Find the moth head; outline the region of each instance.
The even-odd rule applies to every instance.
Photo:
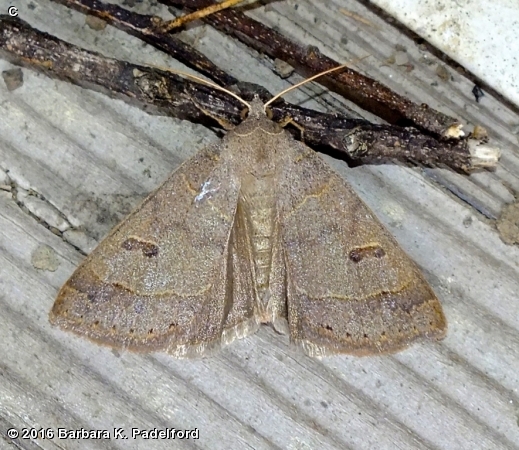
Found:
[[[259,119],[266,116],[268,117],[268,113],[266,109],[265,105],[258,95],[256,94],[253,99],[250,103],[248,110],[248,118],[252,118]]]

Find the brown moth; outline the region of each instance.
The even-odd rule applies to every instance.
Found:
[[[183,164],[131,214],[110,233],[84,261],[61,289],[50,313],[51,323],[103,344],[139,351],[164,351],[176,357],[193,357],[205,355],[234,340],[254,333],[262,323],[271,323],[277,331],[290,334],[290,341],[314,357],[338,354],[371,355],[398,351],[420,338],[442,339],[446,331],[446,321],[439,301],[416,266],[353,190],[315,151],[292,138],[288,132],[267,118],[261,101],[253,100],[247,119],[216,144],[204,149]]]

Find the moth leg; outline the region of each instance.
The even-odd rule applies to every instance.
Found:
[[[304,142],[304,134],[305,130],[303,126],[296,122],[292,117],[288,116],[287,116],[283,118],[283,120],[278,124],[283,128],[285,128],[288,124],[292,125],[299,130],[300,134],[300,140]]]

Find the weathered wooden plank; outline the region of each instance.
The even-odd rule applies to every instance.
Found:
[[[497,171],[465,177],[438,168],[428,172],[389,165],[350,169],[342,162],[327,158],[352,184],[423,270],[444,305],[450,328],[445,342],[418,345],[396,356],[364,359],[341,357],[320,361],[308,359],[287,345],[287,339],[264,327],[257,335],[232,345],[216,357],[199,361],[176,361],[164,355],[143,355],[111,351],[50,327],[46,317],[59,288],[83,257],[69,242],[87,251],[176,166],[200,147],[217,139],[213,131],[180,120],[151,116],[126,103],[24,70],[24,86],[10,93],[0,81],[0,165],[14,191],[0,190],[0,428],[5,435],[7,427],[111,429],[154,428],[200,429],[200,440],[37,441],[42,448],[195,448],[386,449],[399,448],[488,449],[519,448],[519,428],[517,424],[519,348],[519,250],[502,243],[488,218],[435,182],[434,176],[477,200],[478,205],[496,215],[519,188],[519,147],[511,126],[519,123],[519,116],[488,95],[477,105],[471,93],[472,83],[448,67],[451,78],[445,82],[436,74],[439,61],[357,2],[279,1],[249,12],[262,21],[307,44],[318,45],[322,51],[339,60],[373,55],[358,64],[365,72],[416,101],[422,101],[469,124],[483,124],[504,155]],[[166,56],[110,27],[98,33],[84,25],[84,16],[44,0],[29,8],[30,2],[18,1],[23,20],[71,42],[118,58],[159,65],[174,65]],[[182,36],[239,79],[260,83],[275,92],[289,85],[271,72],[273,63],[209,28],[196,25]],[[288,99],[326,112],[354,106],[312,84],[288,95]],[[31,256],[42,244],[52,247],[60,264],[55,272],[35,268]],[[67,228],[68,243],[36,220],[35,215]],[[404,49],[413,71],[386,61]],[[167,14],[167,9],[145,2],[137,6],[141,12]],[[344,7],[366,21],[337,12]],[[19,441],[20,448],[35,448],[27,441]],[[0,10],[6,10],[9,2],[0,0]],[[12,66],[0,61],[0,71]]]

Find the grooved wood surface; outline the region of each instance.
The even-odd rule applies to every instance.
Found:
[[[397,355],[367,358],[339,357],[313,361],[290,348],[287,338],[264,326],[255,336],[234,343],[215,357],[201,360],[177,360],[162,354],[145,355],[113,351],[51,327],[46,319],[58,290],[83,258],[77,247],[88,253],[96,243],[175,167],[201,147],[219,138],[212,130],[180,120],[150,115],[124,102],[23,69],[24,86],[10,93],[0,79],[0,260],[0,448],[47,449],[380,449],[519,449],[519,249],[502,243],[492,221],[519,190],[519,115],[488,95],[477,104],[471,92],[473,83],[448,66],[448,77],[438,77],[438,67],[445,65],[356,1],[282,0],[249,11],[252,16],[341,61],[372,55],[358,63],[359,69],[401,93],[461,119],[469,131],[475,123],[485,126],[503,155],[495,172],[485,171],[466,177],[441,169],[413,169],[392,165],[349,168],[344,162],[325,157],[348,180],[421,268],[444,306],[450,329],[444,342],[416,345]],[[133,62],[180,67],[163,54],[111,27],[96,32],[85,25],[85,16],[46,0],[35,2],[16,0],[22,18],[34,26],[83,47]],[[297,74],[284,81],[272,72],[273,62],[207,27],[197,24],[181,36],[239,79],[259,83],[275,92],[301,79]],[[16,440],[14,447],[5,434],[12,428],[109,430],[123,428],[129,439]],[[287,100],[324,111],[338,111],[353,106],[313,83],[287,95]],[[199,429],[198,440],[132,440],[131,429]],[[167,16],[167,9],[146,0],[136,5],[137,11]],[[12,2],[0,0],[0,10],[4,13]],[[14,67],[0,59],[0,71]],[[46,225],[59,229],[64,237],[53,234]]]

